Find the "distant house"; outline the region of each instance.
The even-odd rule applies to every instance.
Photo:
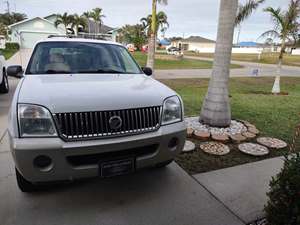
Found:
[[[11,34],[10,37],[10,41],[19,43],[22,49],[32,49],[37,41],[44,39],[51,35],[66,35],[66,30],[64,26],[60,25],[57,27],[54,25],[57,18],[57,14],[53,14],[43,18],[41,17],[37,17],[29,19],[24,20],[14,24],[8,26]],[[118,36],[118,29],[112,28],[102,24],[101,29],[96,29],[97,24],[93,21],[89,21],[89,33],[85,33],[82,29],[78,36],[85,37],[90,37],[96,38],[101,35],[107,36],[111,40],[116,41]],[[98,31],[96,35],[96,30]]]
[[[171,39],[171,46],[180,48],[181,49],[185,51],[205,52],[214,52],[215,48],[215,41],[205,38],[198,36],[190,36],[190,37],[185,39],[181,38],[175,38]]]

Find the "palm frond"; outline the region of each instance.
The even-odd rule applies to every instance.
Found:
[[[281,35],[275,30],[270,30],[268,31],[267,31],[260,35],[259,39],[262,38],[271,38],[269,37],[276,38],[280,38]]]
[[[235,26],[237,26],[239,25],[250,16],[253,12],[254,11],[259,7],[259,5],[265,2],[265,0],[249,0],[243,5],[239,5],[237,15],[235,21]]]
[[[270,13],[271,15],[271,17],[275,25],[275,26],[279,27],[278,26],[284,27],[285,26],[285,22],[283,13],[281,12],[281,8],[273,9],[275,8],[269,7],[265,9],[264,10],[264,11]]]

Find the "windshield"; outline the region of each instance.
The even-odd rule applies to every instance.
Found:
[[[42,42],[37,45],[34,51],[27,68],[26,74],[54,74],[95,73],[99,74],[104,73],[131,74],[138,74],[142,73],[139,67],[125,47],[117,45],[97,43],[77,42]]]

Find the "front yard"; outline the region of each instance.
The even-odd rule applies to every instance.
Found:
[[[232,78],[230,81],[230,89],[232,113],[233,118],[246,120],[256,125],[261,132],[261,136],[269,136],[279,138],[289,143],[291,142],[295,126],[300,123],[300,78],[282,78],[282,90],[290,94],[286,96],[274,96],[269,94],[273,84],[273,78]],[[215,157],[198,150],[191,153],[180,155],[177,159],[178,163],[191,174],[203,172],[227,167],[277,156],[282,155],[288,150],[271,151],[271,155],[261,158],[244,155],[236,149],[232,149],[231,153],[227,156]],[[186,116],[198,115],[205,94],[207,90],[208,83],[208,79],[180,79],[176,80],[162,80],[162,82],[169,86],[180,94],[184,100]]]

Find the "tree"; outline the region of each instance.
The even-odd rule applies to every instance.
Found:
[[[86,19],[86,22],[88,26],[88,32],[89,34],[91,29],[90,26],[91,28],[90,24],[91,12],[87,11],[83,13],[82,16],[82,17]]]
[[[78,34],[79,29],[80,25],[84,30],[86,26],[86,19],[84,17],[77,15],[79,14],[74,14],[73,16],[72,14],[71,21],[71,28],[74,30],[76,37]],[[75,27],[75,31],[74,29]]]
[[[208,91],[203,104],[200,117],[200,122],[213,126],[220,127],[225,127],[230,125],[231,121],[231,113],[229,101],[229,92],[228,88],[230,64],[235,20],[238,6],[238,0],[221,0],[218,26],[218,30],[215,54],[214,59],[212,75],[209,85]]]
[[[157,24],[156,20],[157,8],[157,2],[164,4],[167,4],[167,0],[152,0],[152,17],[149,42],[148,47],[147,68],[148,67],[154,69],[155,50],[156,44],[156,34],[157,36],[156,30]]]
[[[100,31],[100,29],[103,23],[103,20],[102,19],[106,16],[104,15],[103,15],[102,11],[104,11],[100,8],[94,8],[90,14],[90,18],[92,18],[96,24],[96,26],[95,33],[99,33]]]
[[[280,79],[282,63],[286,47],[286,41],[294,41],[296,45],[298,35],[299,27],[300,26],[297,20],[299,19],[300,15],[300,0],[291,0],[289,4],[288,8],[285,12],[280,8],[275,9],[271,7],[266,8],[264,11],[270,14],[274,25],[273,29],[267,31],[260,36],[263,37],[270,37],[277,38],[281,40],[281,48],[280,53],[278,59],[278,71],[274,83],[272,90],[272,94],[276,94],[280,93]]]
[[[68,26],[72,24],[73,17],[72,15],[68,15],[65,11],[65,13],[61,15],[62,14],[58,14],[57,17],[56,21],[55,22],[55,27],[57,27],[61,24],[63,24],[65,28],[66,32],[67,35],[68,33]]]
[[[0,23],[5,24],[3,25],[8,26],[10,25],[26,19],[27,19],[27,15],[22,13],[18,13],[12,12],[14,13],[8,13],[0,14]]]
[[[165,31],[169,26],[167,14],[162,11],[161,11],[157,13],[156,18],[156,23],[155,32],[157,35],[159,28],[161,32],[165,32]],[[141,21],[143,26],[146,31],[148,37],[152,36],[151,35],[151,29],[152,19],[152,15],[148,15],[147,17],[141,18],[140,22]]]
[[[235,21],[235,26],[238,27],[238,32],[237,45],[239,42],[239,38],[241,30],[241,23],[249,17],[260,5],[261,4],[265,2],[265,0],[249,0],[243,5],[244,4],[239,4],[238,8],[238,12]]]
[[[139,49],[143,48],[142,47],[146,42],[147,38],[143,25],[139,24],[135,24],[137,25],[126,25],[120,29],[120,41],[127,44],[132,43]]]
[[[229,100],[229,89],[228,85],[229,81],[230,65],[232,48],[234,29],[235,25],[239,24],[249,17],[253,11],[257,8],[257,4],[261,4],[263,1],[256,0],[249,1],[244,5],[239,7],[239,12],[238,9],[238,0],[221,0],[217,40],[216,45],[212,75],[211,79],[210,79],[208,91],[204,100],[201,111],[199,121],[211,126],[222,127],[226,127],[230,125],[231,121],[231,112]]]

